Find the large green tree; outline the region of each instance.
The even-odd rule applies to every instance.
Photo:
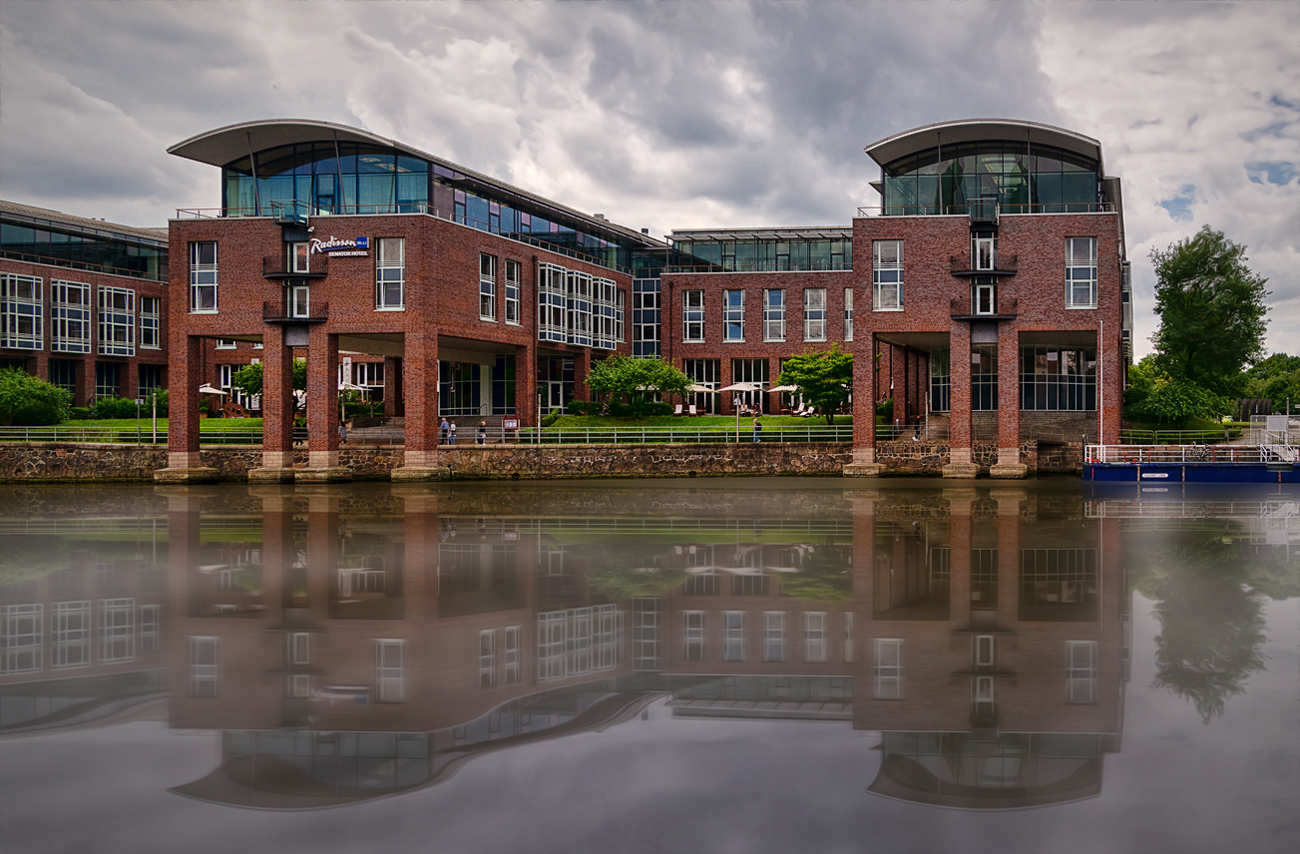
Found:
[[[1243,367],[1262,359],[1267,320],[1265,279],[1251,271],[1246,264],[1245,248],[1205,225],[1197,234],[1164,249],[1150,252],[1157,274],[1156,309],[1161,325],[1153,337],[1158,366],[1174,380],[1185,380],[1220,395],[1239,396],[1244,390]]]
[[[1172,378],[1159,367],[1154,356],[1148,355],[1129,370],[1129,386],[1124,392],[1124,417],[1129,420],[1167,425],[1182,424],[1193,418],[1213,419],[1231,411],[1231,405],[1228,400],[1188,380]]]
[[[610,395],[613,399],[625,399],[632,417],[640,417],[650,410],[660,394],[674,394],[685,395],[691,382],[688,376],[660,358],[635,358],[628,356],[615,356],[602,360],[593,362],[586,383],[593,393]]]
[[[251,396],[263,394],[263,366],[260,362],[243,366],[233,374],[231,380],[232,386]],[[306,359],[294,359],[292,369],[292,390],[306,391],[307,377]]]
[[[58,424],[70,415],[71,395],[64,389],[28,374],[20,368],[0,369],[0,424],[7,426],[35,426]]]
[[[807,353],[789,358],[785,361],[778,381],[779,385],[792,385],[798,387],[806,402],[822,410],[828,424],[833,424],[834,412],[847,404],[851,393],[853,368],[853,355],[839,349],[838,344],[833,344],[829,351]]]

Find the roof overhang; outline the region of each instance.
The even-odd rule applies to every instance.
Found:
[[[865,151],[882,167],[901,158],[943,145],[987,141],[1027,142],[1061,149],[1098,162],[1098,173],[1103,174],[1101,145],[1097,140],[1069,130],[1028,121],[1001,119],[969,119],[932,124],[891,136],[866,146]]]
[[[854,229],[850,226],[828,226],[822,227],[741,228],[737,229],[698,229],[674,230],[668,237],[674,241],[689,240],[696,241],[801,240],[852,239]]]

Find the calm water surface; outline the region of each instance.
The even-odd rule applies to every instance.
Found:
[[[0,487],[0,852],[350,852],[428,850],[455,852],[1040,852],[1297,852],[1300,844],[1300,495],[1270,491],[1094,494],[1073,480],[1030,483],[730,479],[669,482],[258,487]]]

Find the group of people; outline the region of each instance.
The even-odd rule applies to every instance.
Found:
[[[457,436],[457,426],[455,421],[450,421],[444,417],[441,422],[440,427],[440,444],[456,444]],[[476,444],[485,445],[487,441],[488,427],[486,421],[481,420],[479,424],[476,439]]]

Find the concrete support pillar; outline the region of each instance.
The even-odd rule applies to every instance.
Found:
[[[868,354],[868,358],[855,358],[853,370],[853,388],[861,390],[854,394],[853,415],[853,462],[844,468],[844,476],[863,477],[879,476],[885,467],[875,462],[875,399],[872,393],[877,381],[876,360],[874,356],[877,350],[877,339],[872,331],[861,334],[864,340],[862,351]]]
[[[174,368],[169,395],[168,467],[155,472],[155,480],[161,482],[199,482],[216,480],[216,469],[203,467],[200,456],[199,414],[198,410],[199,398],[198,388],[204,381],[201,375],[202,339],[186,335],[183,330],[177,329],[171,337],[170,344]]]
[[[950,379],[951,383],[950,402],[950,465],[943,467],[943,476],[954,478],[975,478],[979,468],[974,464],[972,452],[972,423],[971,352],[970,325],[960,322],[953,322],[950,333]]]
[[[1019,446],[1020,383],[1019,379],[1020,367],[1019,333],[1011,324],[1007,324],[999,337],[998,354],[998,419],[997,432],[998,460],[990,469],[991,476],[997,478],[1020,478],[1027,474],[1027,466],[1021,464]]]
[[[286,346],[283,327],[271,326],[265,331],[263,354],[263,389],[261,402],[263,419],[263,466],[249,471],[249,482],[290,482],[293,478],[293,428],[294,398],[292,392],[292,348]]]
[[[310,326],[307,365],[308,468],[295,472],[295,480],[303,482],[329,482],[351,480],[351,471],[339,466],[338,355],[337,335],[329,333],[324,323]]]
[[[451,472],[439,461],[438,444],[438,346],[436,330],[407,331],[405,338],[405,375],[403,383],[405,388],[405,453],[403,466],[393,470],[391,477],[395,481],[439,480],[449,477]],[[467,431],[465,440],[472,441],[471,434]]]

